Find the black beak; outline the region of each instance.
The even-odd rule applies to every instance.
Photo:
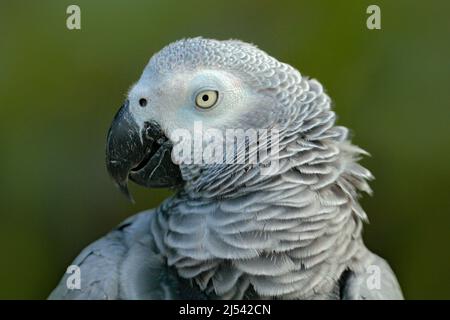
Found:
[[[131,115],[129,108],[129,103],[127,100],[115,116],[107,137],[106,152],[106,165],[109,173],[123,193],[132,201],[128,188],[128,178],[140,185],[151,188],[156,187],[173,187],[180,186],[183,182],[180,171],[178,166],[173,163],[171,157],[172,144],[164,134],[159,125],[154,122],[147,122],[141,131]]]

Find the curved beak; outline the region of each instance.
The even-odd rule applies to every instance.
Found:
[[[108,172],[122,192],[132,201],[132,197],[128,189],[128,180],[130,179],[138,184],[149,188],[156,187],[175,187],[181,185],[183,181],[181,177],[179,167],[172,162],[171,156],[172,144],[164,134],[159,125],[154,122],[146,122],[141,130],[130,112],[128,100],[127,100],[115,116],[108,133],[106,147],[106,164]]]

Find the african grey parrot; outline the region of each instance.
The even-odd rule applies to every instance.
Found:
[[[144,187],[173,187],[177,192],[158,207],[138,214],[125,221],[107,235],[84,249],[73,263],[80,271],[81,287],[73,290],[67,286],[67,273],[50,295],[50,299],[247,299],[251,298],[296,299],[403,299],[402,293],[395,276],[387,262],[367,249],[362,240],[362,224],[368,218],[358,202],[360,192],[372,192],[367,182],[373,175],[357,162],[365,151],[350,143],[347,128],[335,125],[335,113],[331,110],[329,98],[318,81],[306,78],[290,65],[278,61],[253,45],[235,40],[222,41],[193,37],[172,43],[151,58],[140,79],[129,91],[126,101],[113,120],[107,139],[107,169],[121,190],[128,194],[127,184],[129,179]],[[194,135],[194,122],[201,122],[204,128],[231,129],[269,128],[278,130],[279,152],[270,155],[270,161],[279,161],[276,170],[262,175],[266,163],[202,163],[176,162],[171,155],[174,145],[172,133],[181,128]],[[252,141],[246,140],[239,150],[247,150]]]

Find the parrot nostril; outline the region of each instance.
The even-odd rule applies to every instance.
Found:
[[[142,107],[145,107],[147,104],[147,100],[145,98],[141,98],[139,101],[139,105]]]

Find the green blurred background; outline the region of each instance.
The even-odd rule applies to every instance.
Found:
[[[334,100],[340,123],[353,129],[355,143],[368,150],[373,156],[362,161],[378,178],[372,183],[375,194],[362,200],[372,222],[365,228],[365,239],[371,249],[388,259],[397,274],[407,299],[450,298],[450,105],[450,6],[448,1],[261,1],[29,1],[0,1],[0,155],[0,298],[45,298],[62,275],[66,267],[83,247],[104,234],[129,215],[157,204],[171,192],[132,187],[138,204],[132,205],[115,189],[106,172],[104,162],[104,147],[107,130],[130,85],[137,80],[151,55],[168,43],[184,37],[201,36],[223,39],[236,38],[254,43],[282,61],[292,64],[304,74],[319,79]],[[369,4],[379,4],[382,14],[382,30],[374,31],[366,29],[366,9]],[[80,5],[82,31],[69,31],[66,27],[66,9],[69,4]]]

